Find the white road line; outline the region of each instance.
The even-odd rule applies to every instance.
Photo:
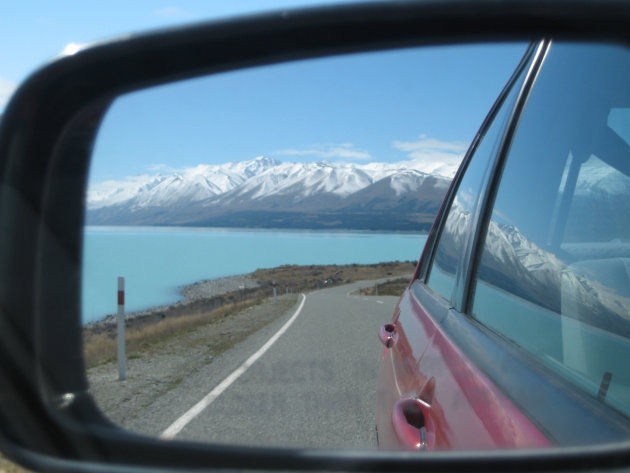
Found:
[[[384,302],[380,300],[376,300],[376,302],[380,304],[384,304]]]
[[[159,438],[167,440],[172,439],[190,422],[207,407],[235,381],[251,367],[286,331],[293,323],[300,313],[304,305],[306,298],[305,294],[301,294],[302,300],[292,317],[281,327],[279,331],[275,334],[256,352],[252,355],[201,400],[169,426],[167,429],[162,432]]]

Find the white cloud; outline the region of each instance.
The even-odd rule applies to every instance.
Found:
[[[85,48],[88,45],[77,43],[71,42],[66,45],[62,51],[63,56],[64,55],[73,55]]]
[[[8,102],[9,99],[17,87],[17,85],[11,82],[0,77],[0,111],[2,111]]]
[[[362,150],[356,149],[352,143],[339,143],[341,144],[319,145],[313,146],[307,149],[284,149],[271,153],[272,155],[293,156],[312,156],[318,159],[366,160],[371,159],[371,155],[367,152]]]
[[[168,6],[170,7],[165,7],[158,10],[152,12],[153,15],[163,18],[174,19],[187,18],[191,18],[193,15],[186,11],[178,7],[172,6]]]
[[[411,164],[414,168],[427,173],[442,175],[448,177],[453,177],[459,166],[469,146],[469,143],[457,141],[448,142],[429,137],[423,134],[417,140],[411,142],[395,141],[391,144],[394,148],[407,153],[410,161],[404,164]]]

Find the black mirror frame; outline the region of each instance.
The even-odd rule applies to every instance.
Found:
[[[630,44],[630,4],[616,1],[605,2],[544,0],[528,1],[442,1],[372,3],[272,13],[155,32],[101,43],[60,58],[35,73],[15,93],[0,124],[0,369],[0,447],[7,456],[33,469],[56,471],[132,471],[138,468],[180,471],[188,469],[247,469],[393,471],[579,470],[629,467],[630,443],[589,448],[541,451],[476,453],[464,452],[430,455],[227,447],[180,442],[164,442],[124,432],[103,418],[88,394],[81,352],[80,302],[80,276],[85,183],[92,146],[103,113],[114,98],[125,92],[180,79],[258,65],[335,54],[413,46],[495,41],[534,41],[545,38]]]

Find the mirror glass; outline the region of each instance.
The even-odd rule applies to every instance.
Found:
[[[410,282],[434,218],[460,161],[490,108],[525,53],[526,44],[500,44],[409,49],[307,60],[219,74],[139,91],[118,98],[106,114],[94,150],[86,196],[82,299],[86,365],[91,393],[106,416],[124,428],[147,435],[214,443],[299,447],[377,449],[375,426],[379,362],[383,347],[378,340],[379,327],[391,321],[399,297]],[[125,364],[117,363],[117,313],[125,316]]]

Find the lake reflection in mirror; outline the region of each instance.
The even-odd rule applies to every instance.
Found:
[[[472,138],[524,52],[524,45],[478,45],[400,50],[303,61],[226,73],[136,92],[117,99],[107,113],[95,147],[88,186],[83,262],[83,322],[85,326],[85,354],[91,393],[106,416],[124,428],[148,435],[205,442],[294,447],[377,448],[375,425],[378,364],[382,348],[376,336],[381,325],[390,321],[397,301],[410,280],[441,201]],[[125,277],[126,349],[125,379],[120,381],[116,355],[117,277]]]

